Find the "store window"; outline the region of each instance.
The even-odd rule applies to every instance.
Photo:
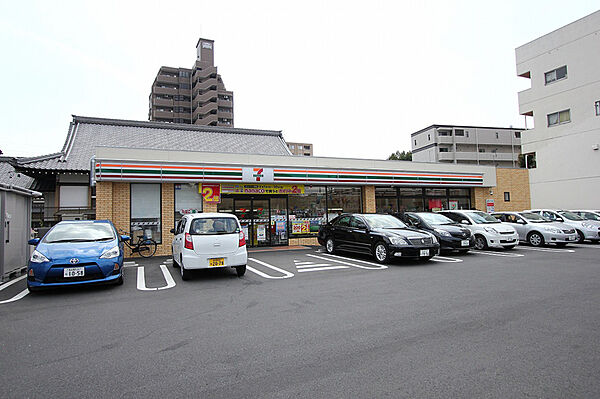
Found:
[[[189,184],[183,183],[183,184],[174,184],[175,202],[175,224],[181,219],[184,214],[197,213],[202,212],[202,197],[199,191],[199,184]]]
[[[341,213],[349,212],[350,213],[354,212],[357,213],[361,212],[362,207],[361,200],[361,187],[328,187],[328,211],[327,220],[331,220]]]
[[[326,208],[326,187],[313,187],[305,186],[305,194],[297,194],[288,196],[289,222],[289,234],[290,238],[309,236],[316,236],[318,232],[320,224],[325,220]]]
[[[398,212],[398,197],[396,188],[392,187],[376,187],[375,189],[376,209],[378,213],[394,213]]]
[[[162,243],[161,230],[161,184],[130,183],[131,213],[130,227],[132,239],[135,242],[141,236],[153,239],[158,243]]]

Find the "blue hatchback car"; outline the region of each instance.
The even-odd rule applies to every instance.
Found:
[[[28,242],[36,246],[31,256],[28,267],[27,284],[29,290],[34,291],[45,288],[83,284],[106,283],[123,284],[122,270],[123,262],[123,241],[128,240],[129,236],[119,236],[113,224],[107,220],[95,220],[93,221],[64,221],[60,222],[49,230],[42,239],[33,239]]]

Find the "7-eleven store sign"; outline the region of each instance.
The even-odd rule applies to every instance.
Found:
[[[274,174],[272,168],[254,167],[244,167],[242,173],[243,182],[248,183],[255,183],[259,182],[262,183],[270,183],[274,182]]]

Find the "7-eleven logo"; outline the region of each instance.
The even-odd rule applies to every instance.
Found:
[[[262,179],[264,177],[263,168],[253,168],[253,176],[256,180],[257,181],[261,181],[261,177]]]

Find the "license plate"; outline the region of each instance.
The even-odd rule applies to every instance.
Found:
[[[84,276],[85,271],[85,267],[75,267],[71,268],[64,268],[63,271],[63,275],[65,278],[72,277],[80,277]]]
[[[211,267],[224,266],[224,258],[212,258],[214,259],[209,259],[209,266]]]
[[[461,246],[466,247],[464,246],[469,246],[469,240],[462,240],[461,242]]]
[[[423,249],[425,250],[420,250],[420,256],[423,257],[429,256],[429,250],[427,249]]]

